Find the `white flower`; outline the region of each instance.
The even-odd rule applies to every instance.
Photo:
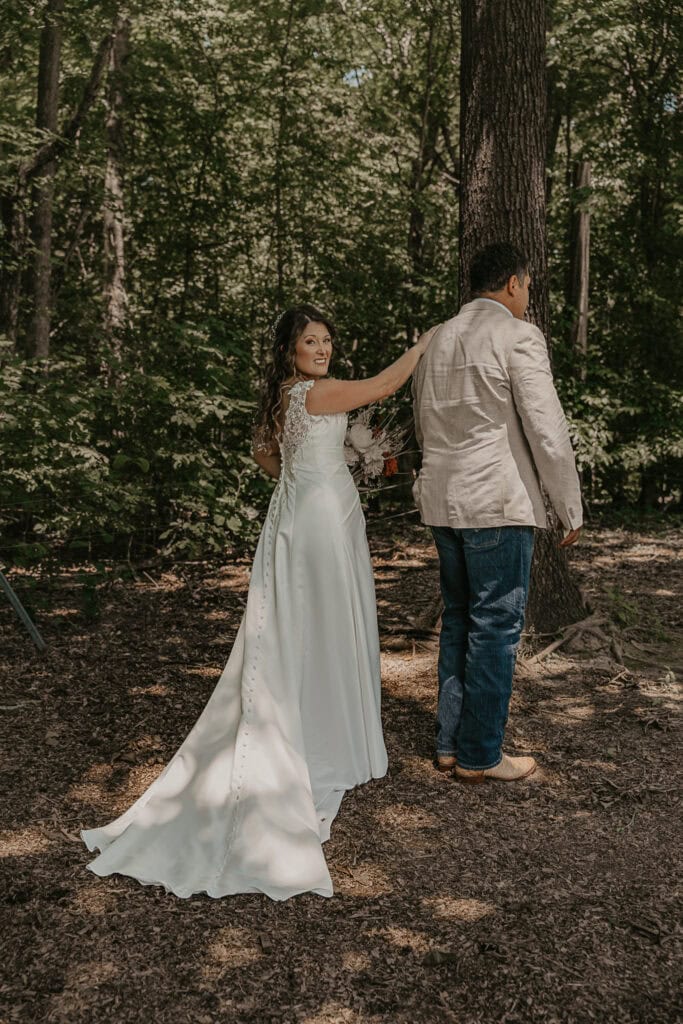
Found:
[[[354,448],[347,444],[345,444],[344,449],[344,453],[346,464],[349,466],[353,466],[357,464],[361,455]]]
[[[383,472],[384,466],[384,458],[380,452],[365,453],[364,462],[364,475],[367,477],[374,477],[378,476]]]
[[[349,443],[359,452],[363,452],[372,446],[374,440],[371,429],[361,423],[354,423],[348,431],[347,436]]]

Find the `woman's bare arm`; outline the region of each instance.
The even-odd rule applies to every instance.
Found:
[[[275,453],[265,453],[254,450],[252,453],[254,459],[257,463],[267,474],[275,479],[279,479],[281,468],[281,462],[280,455]]]
[[[257,463],[267,474],[275,479],[279,479],[281,467],[281,462],[279,454],[265,454],[254,450],[253,457]]]
[[[348,412],[376,402],[393,395],[409,378],[439,325],[437,325],[421,336],[415,345],[392,364],[373,377],[355,381],[342,381],[334,379],[324,379],[316,381],[313,387],[308,390],[306,397],[306,410],[313,415],[318,415]]]

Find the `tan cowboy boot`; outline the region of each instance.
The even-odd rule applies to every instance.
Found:
[[[537,766],[537,762],[533,757],[527,756],[513,757],[504,753],[501,762],[493,768],[481,770],[470,770],[457,766],[453,775],[458,781],[471,784],[478,784],[491,781],[511,782],[526,778],[534,772]]]

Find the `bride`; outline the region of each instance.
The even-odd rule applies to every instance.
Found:
[[[375,377],[347,382],[327,378],[335,334],[334,324],[313,306],[303,305],[286,310],[274,326],[272,360],[261,400],[254,458],[277,481],[253,562],[246,609],[230,657],[202,714],[162,773],[127,811],[104,827],[80,832],[88,849],[101,851],[87,867],[101,877],[118,872],[185,898],[202,891],[213,897],[256,891],[279,900],[307,891],[330,897],[334,890],[322,850],[346,789],[386,774],[387,760],[380,719],[380,659],[373,576],[359,496],[343,455],[347,412],[390,396],[406,382],[431,339],[431,331]]]

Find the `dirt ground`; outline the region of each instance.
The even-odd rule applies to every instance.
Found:
[[[336,891],[329,901],[309,894],[278,904],[258,895],[182,900],[120,876],[101,880],[85,870],[89,855],[78,839],[78,829],[102,824],[124,809],[160,770],[188,732],[218,679],[238,627],[247,587],[248,563],[137,569],[137,578],[100,582],[82,567],[48,578],[14,570],[8,576],[32,609],[49,649],[38,655],[0,595],[0,721],[4,726],[0,876],[2,887],[0,1021],[58,1024],[276,1024],[456,1024],[579,1024],[584,1021],[670,1023],[679,1016],[680,817],[675,728],[683,662],[679,578],[683,535],[672,528],[589,531],[571,559],[610,644],[587,632],[534,663],[527,660],[554,637],[526,638],[526,660],[520,660],[506,749],[536,754],[542,767],[530,781],[468,788],[437,774],[431,766],[437,642],[423,627],[436,596],[436,556],[425,531],[399,520],[378,530],[370,520],[383,644],[383,713],[390,763],[388,776],[347,795],[325,850]]]

